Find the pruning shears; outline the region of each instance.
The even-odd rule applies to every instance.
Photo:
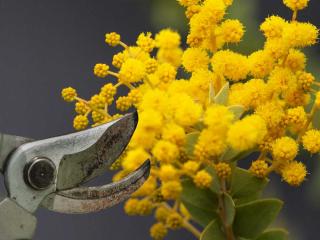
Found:
[[[7,197],[0,202],[0,240],[32,239],[37,225],[37,220],[34,213],[40,206],[56,212],[65,213],[86,213],[99,211],[112,206],[126,199],[144,183],[150,174],[150,164],[149,159],[134,172],[117,182],[95,187],[81,187],[82,184],[104,173],[112,163],[114,163],[126,147],[132,136],[138,121],[138,114],[134,112],[108,123],[86,130],[62,136],[37,141],[27,138],[12,135],[0,134],[0,171],[5,177],[5,184],[7,191]]]

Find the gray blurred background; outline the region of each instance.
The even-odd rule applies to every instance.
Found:
[[[104,44],[104,34],[112,30],[121,33],[125,42],[132,44],[140,31],[156,31],[163,27],[171,26],[186,34],[186,28],[182,10],[174,0],[68,0],[43,1],[0,0],[0,127],[0,131],[39,139],[67,133],[72,131],[73,106],[60,100],[60,89],[66,86],[74,86],[83,97],[90,97],[104,82],[92,75],[92,67],[97,62],[110,62],[114,50]],[[121,240],[126,239],[134,240],[149,239],[149,228],[153,222],[152,218],[126,216],[121,205],[97,214],[79,215],[61,215],[42,209],[37,212],[39,223],[35,238],[36,240],[67,239]],[[286,201],[279,224],[288,227],[291,233],[290,239],[297,239],[301,240],[318,239],[318,227],[320,223],[320,166],[314,156],[313,160],[308,160],[309,172],[319,172],[309,176],[308,182],[298,189],[288,187],[277,178],[275,184],[268,189],[268,195],[275,195]],[[258,30],[258,23],[271,14],[279,14],[289,19],[291,12],[282,5],[282,0],[235,0],[236,4],[231,9],[231,16],[238,17],[247,25],[248,34],[243,43],[236,47],[240,51],[247,53],[262,46],[262,37]],[[316,0],[311,0],[310,7],[299,14],[299,18],[313,23],[319,27],[320,19],[320,3]],[[311,55],[313,63],[309,70],[315,73],[319,73],[319,48],[313,48]],[[182,231],[169,234],[168,239],[180,239],[189,240],[194,239],[189,233]],[[110,180],[110,176],[99,179],[97,183],[104,183]],[[5,189],[0,185],[0,194],[4,195]]]

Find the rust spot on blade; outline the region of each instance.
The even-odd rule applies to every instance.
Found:
[[[94,161],[85,162],[83,166],[83,171],[85,175],[89,178],[93,175],[96,170],[103,169],[110,165],[119,157],[126,147],[130,140],[130,139],[133,134],[136,127],[136,116],[127,116],[126,118],[117,122],[109,128],[106,132],[98,141],[95,145],[94,153]]]
[[[143,184],[144,180],[140,179],[139,184],[129,187],[121,191],[114,194],[108,196],[108,197],[100,199],[101,200],[91,200],[81,201],[80,208],[79,210],[82,212],[96,212],[113,206],[117,204],[130,197],[131,194],[135,191]]]
[[[140,166],[137,170],[121,180],[120,181],[96,187],[84,187],[76,188],[59,192],[58,194],[69,198],[83,200],[92,200],[101,198],[105,198],[109,196],[114,195],[123,191],[127,189],[132,189],[140,187],[141,183],[145,181],[148,177],[150,173],[150,162],[148,159],[144,164]]]

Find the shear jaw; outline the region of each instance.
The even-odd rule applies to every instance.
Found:
[[[52,211],[71,214],[80,214],[100,211],[104,209],[109,208],[121,202],[126,199],[144,183],[148,177],[150,172],[150,162],[148,159],[142,166],[128,176],[117,182],[97,187],[82,187],[58,192],[50,195],[42,202],[42,206]]]
[[[5,172],[5,183],[8,190],[9,197],[23,208],[32,213],[36,211],[40,204],[54,211],[67,212],[67,213],[76,212],[80,213],[100,210],[113,205],[125,199],[139,187],[147,179],[150,169],[150,164],[148,161],[136,171],[120,182],[95,188],[76,188],[81,184],[103,173],[119,156],[127,145],[134,131],[138,121],[136,112],[134,112],[114,121],[95,128],[72,134],[28,143],[21,145],[10,157]],[[99,204],[100,209],[88,208],[84,211],[83,204],[88,204],[92,206]],[[87,193],[86,198],[76,198],[77,193]],[[99,197],[94,199],[90,199],[94,194]],[[56,204],[61,201],[65,204]]]

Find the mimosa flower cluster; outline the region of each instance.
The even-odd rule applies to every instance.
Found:
[[[228,18],[227,11],[233,0],[177,0],[185,8],[190,28],[187,38],[183,40],[179,33],[169,28],[162,30],[154,35],[148,32],[139,34],[135,44],[128,46],[117,32],[110,32],[105,35],[105,41],[109,46],[118,48],[119,52],[113,56],[112,64],[98,63],[93,68],[94,75],[107,80],[100,90],[88,100],[80,98],[75,89],[69,87],[62,90],[62,96],[65,101],[74,102],[77,115],[74,119],[73,125],[76,130],[82,130],[90,125],[95,126],[111,121],[134,108],[139,112],[139,124],[127,150],[114,167],[121,167],[120,171],[114,176],[114,180],[120,179],[137,168],[147,159],[151,159],[153,165],[150,178],[125,204],[125,210],[128,215],[148,215],[154,213],[157,223],[152,226],[150,232],[152,238],[156,240],[164,239],[170,229],[186,228],[199,238],[199,231],[189,222],[192,218],[180,198],[183,188],[183,179],[190,178],[198,189],[208,189],[216,180],[222,189],[226,190],[236,163],[243,154],[259,152],[259,156],[250,164],[249,172],[257,178],[265,178],[274,171],[289,185],[298,186],[306,179],[307,173],[306,165],[296,158],[302,148],[314,155],[320,152],[320,131],[311,123],[320,106],[320,93],[316,90],[319,85],[312,74],[306,70],[307,58],[302,50],[317,43],[319,31],[312,23],[298,21],[298,11],[308,6],[308,0],[283,0],[284,4],[293,11],[292,19],[285,19],[279,16],[272,15],[261,22],[260,29],[265,38],[264,47],[248,56],[228,49],[229,45],[239,43],[245,33],[245,28],[239,20]],[[118,91],[121,87],[128,90],[128,94],[119,96]],[[214,179],[208,170],[208,166],[216,172],[218,179]],[[109,109],[115,107],[120,111],[116,114],[111,116]],[[117,84],[110,83],[109,78],[116,78]],[[185,50],[181,46],[184,41],[188,46]],[[233,239],[229,232],[228,239]]]

